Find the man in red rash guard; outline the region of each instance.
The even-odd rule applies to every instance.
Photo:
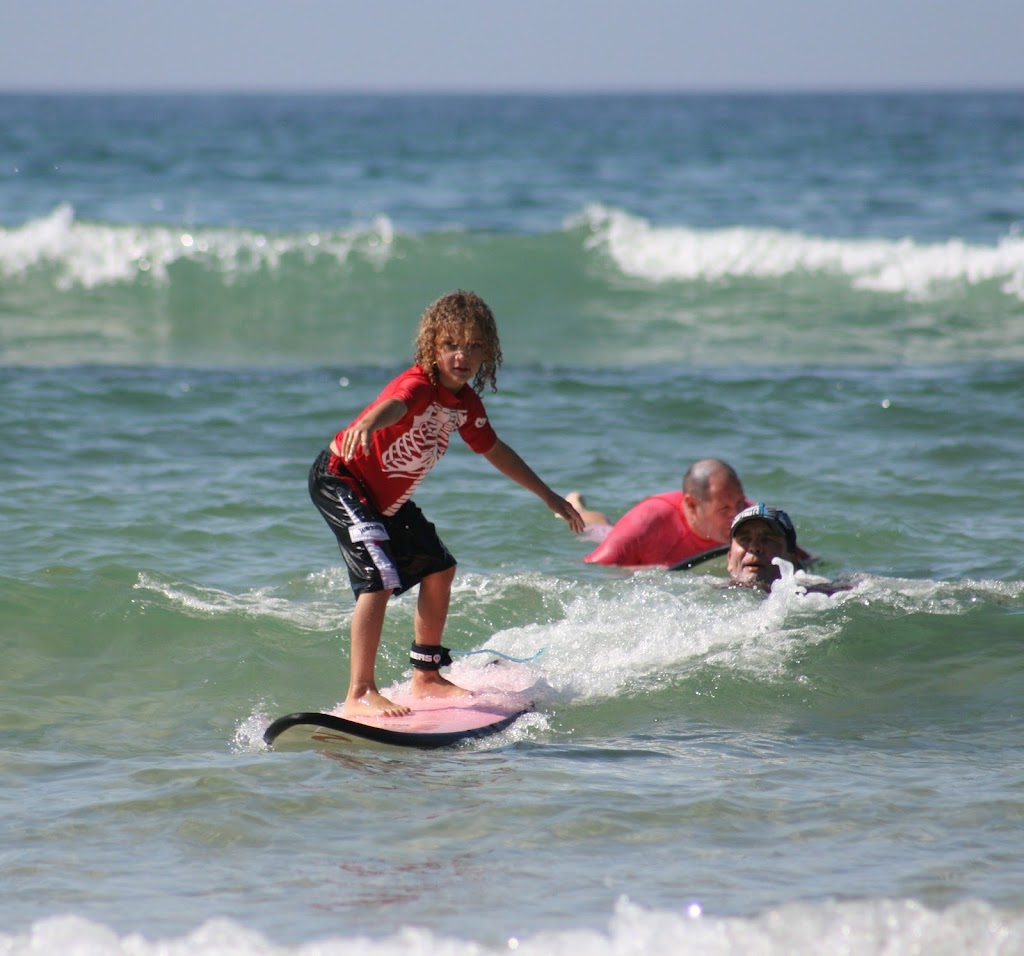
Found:
[[[589,536],[602,538],[597,547],[584,558],[584,562],[625,567],[661,566],[668,567],[729,542],[731,519],[751,503],[746,499],[739,476],[729,464],[717,459],[704,459],[694,463],[685,474],[681,490],[662,493],[643,499],[612,525],[604,514],[584,508],[582,495],[575,491],[566,497],[586,520]]]

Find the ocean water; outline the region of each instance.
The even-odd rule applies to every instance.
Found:
[[[0,795],[0,954],[473,954],[1024,953],[1024,575],[1018,542],[1024,508],[1024,94],[633,96],[0,96]],[[737,466],[749,495],[788,509],[821,577],[848,579],[853,589],[826,599],[788,580],[768,597],[726,589],[720,560],[684,573],[619,571],[580,563],[589,546],[464,446],[453,447],[415,496],[460,561],[446,643],[537,658],[538,709],[499,737],[445,752],[276,753],[261,744],[262,729],[283,712],[331,708],[344,696],[352,599],[336,546],[306,495],[306,469],[327,440],[407,362],[424,305],[456,286],[478,290],[496,311],[506,361],[487,406],[497,430],[549,483],[617,517],[641,496],[675,487],[690,460],[715,454]],[[414,595],[390,606],[378,668],[384,685],[405,679]]]

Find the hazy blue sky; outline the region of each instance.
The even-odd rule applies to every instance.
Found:
[[[1024,87],[1024,0],[704,0],[588,0],[362,0],[49,0],[0,0],[0,89],[280,89],[403,90],[828,89]]]

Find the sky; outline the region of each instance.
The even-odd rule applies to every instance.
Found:
[[[685,0],[361,0],[0,0],[0,90],[123,91],[265,90],[400,91],[515,91],[1024,89],[1024,0]]]

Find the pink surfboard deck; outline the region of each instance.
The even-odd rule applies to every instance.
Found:
[[[370,743],[428,749],[454,745],[466,740],[488,736],[505,729],[534,706],[530,690],[536,683],[536,675],[531,668],[501,662],[486,667],[466,668],[451,676],[458,684],[473,691],[473,696],[453,698],[412,698],[407,684],[385,689],[388,698],[412,708],[412,714],[398,717],[341,716],[339,712],[299,712],[276,719],[264,732],[264,741],[277,749],[320,749],[347,748],[355,744]]]

